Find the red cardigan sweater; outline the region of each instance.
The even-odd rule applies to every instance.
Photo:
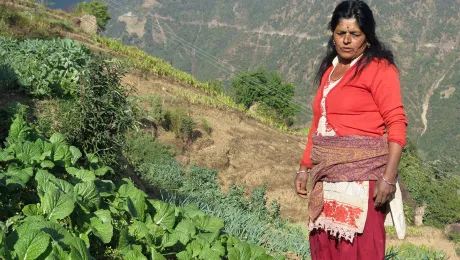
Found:
[[[329,93],[326,100],[326,116],[327,120],[338,136],[353,135],[361,135],[378,137],[388,132],[388,142],[394,142],[404,147],[406,140],[406,131],[407,121],[403,107],[398,72],[396,68],[385,60],[379,61],[375,58],[359,75],[352,79],[355,72],[356,64],[347,71],[340,82]],[[312,168],[312,162],[310,156],[312,146],[311,139],[312,134],[316,132],[321,114],[320,104],[323,94],[323,90],[327,82],[328,77],[332,70],[332,65],[324,74],[313,103],[313,119],[309,134],[305,151],[300,164],[308,168]]]

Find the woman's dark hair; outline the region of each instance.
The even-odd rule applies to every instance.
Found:
[[[318,69],[315,80],[316,82],[320,82],[323,75],[329,66],[331,66],[333,60],[337,55],[335,47],[333,43],[333,38],[334,32],[341,19],[355,18],[362,32],[365,34],[367,41],[370,45],[365,51],[362,58],[358,61],[354,77],[355,77],[375,58],[381,60],[386,59],[390,64],[394,65],[393,53],[388,49],[379,41],[375,31],[376,25],[372,11],[366,3],[360,0],[347,0],[338,4],[334,11],[329,25],[332,35],[328,42],[326,55]]]

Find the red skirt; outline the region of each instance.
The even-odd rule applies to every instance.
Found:
[[[376,181],[369,181],[369,189],[368,212],[363,233],[356,236],[352,243],[343,239],[337,239],[323,230],[315,230],[311,232],[309,237],[312,260],[380,260],[384,259],[385,253],[385,232],[384,223],[387,212],[387,207],[385,206],[377,208],[374,207],[374,201],[372,197]]]

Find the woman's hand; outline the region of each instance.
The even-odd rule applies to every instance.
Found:
[[[308,177],[307,170],[305,167],[301,167],[299,170],[299,172],[297,174],[294,182],[297,194],[301,197],[303,198],[307,198],[307,195],[308,193],[306,189]]]
[[[374,202],[374,206],[377,207],[383,206],[391,197],[396,190],[396,189],[395,185],[388,184],[382,177],[377,180],[377,181],[375,185],[373,194]],[[392,182],[395,180],[391,180]]]

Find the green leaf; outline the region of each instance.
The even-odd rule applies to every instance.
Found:
[[[70,245],[71,251],[70,255],[70,259],[75,260],[87,260],[92,259],[90,256],[88,249],[87,249],[85,244],[81,239],[74,237],[71,242]]]
[[[88,233],[80,233],[79,236],[80,239],[84,242],[86,247],[89,248],[90,248],[90,242],[89,238]]]
[[[50,142],[56,145],[63,144],[65,144],[65,138],[62,134],[58,133],[54,133],[50,138]]]
[[[158,252],[157,252],[155,248],[152,247],[150,248],[151,252],[151,259],[154,260],[166,260],[166,258]],[[177,255],[175,256],[179,258],[177,259],[180,259]]]
[[[245,242],[240,242],[242,243],[237,244],[237,248],[238,248],[240,252],[240,257],[241,255],[242,259],[251,259],[252,253],[251,255],[251,251],[250,244],[249,244]]]
[[[200,210],[196,204],[192,203],[190,204],[189,204],[184,207],[183,206],[184,213],[185,215],[191,219],[192,219],[197,216],[205,216],[206,214],[202,211]]]
[[[43,161],[40,164],[41,167],[45,169],[50,169],[54,168],[55,164],[51,161],[47,160]]]
[[[217,232],[221,230],[224,226],[224,221],[218,218],[206,216],[198,216],[200,217],[195,217],[194,216],[193,221],[199,229],[204,230],[210,232]]]
[[[44,215],[46,215],[49,220],[54,221],[62,219],[68,216],[73,212],[74,208],[74,201],[72,197],[56,188],[50,188],[44,195],[41,199],[41,207],[43,211]]]
[[[95,180],[96,178],[95,174],[91,171],[83,169],[81,169],[74,173],[73,175],[77,178],[81,180],[79,181],[85,182],[89,181],[90,182]]]
[[[190,241],[191,237],[195,235],[196,234],[196,230],[195,226],[192,221],[188,220],[189,219],[184,219],[176,226],[175,231],[178,234],[180,242],[185,245]]]
[[[12,154],[5,150],[1,150],[0,153],[0,161],[3,162],[4,162],[14,159],[14,156]]]
[[[47,260],[65,260],[69,259],[69,254],[64,251],[60,245],[56,242],[52,242],[52,251],[49,256],[44,259]]]
[[[253,244],[249,244],[250,246],[251,254],[251,258],[254,259],[259,258],[257,257],[261,256],[265,255],[265,249],[259,246],[257,246]]]
[[[82,154],[79,149],[73,146],[70,146],[69,148],[69,152],[70,151],[72,156],[71,159],[71,164],[74,165],[76,164],[78,160],[82,157]]]
[[[177,254],[176,255],[177,259],[180,260],[188,260],[192,259],[192,255],[187,251],[182,251]]]
[[[129,232],[130,236],[134,237],[136,240],[140,240],[148,235],[149,228],[148,230],[147,226],[142,222],[138,221],[135,220],[129,227]]]
[[[238,250],[237,249],[233,247],[229,247],[228,250],[228,259],[231,260],[240,260],[241,258],[240,259],[240,254]]]
[[[113,169],[111,167],[105,166],[103,166],[99,168],[95,171],[95,174],[98,176],[103,176],[107,173],[109,172],[113,172]]]
[[[147,260],[147,258],[140,252],[135,250],[131,250],[126,254],[124,259],[135,260]]]
[[[113,182],[109,180],[95,180],[96,187],[97,187],[100,193],[98,194],[102,197],[109,197],[114,195],[115,193],[115,186]]]
[[[30,205],[26,205],[22,210],[23,214],[27,216],[34,216],[41,215],[41,209],[35,204],[28,204]]]
[[[225,248],[220,242],[216,242],[216,244],[215,242],[211,248],[214,252],[220,256],[224,256],[225,254]]]
[[[130,180],[124,179],[127,183],[120,186],[119,191],[118,189],[119,196],[123,198],[127,198],[127,209],[130,213],[132,217],[139,219],[143,221],[145,217],[145,211],[147,207],[146,200],[145,201],[146,194],[142,191],[136,188]]]
[[[193,258],[197,257],[201,252],[202,248],[202,245],[198,242],[196,240],[192,240],[186,247],[188,252],[191,253],[192,257]]]
[[[94,214],[104,223],[111,223],[112,219],[111,214],[109,210],[103,210],[101,209],[94,212]]]
[[[16,166],[12,164],[11,163],[8,167],[8,170],[5,175],[12,177],[16,177],[21,183],[26,184],[33,175],[33,169],[32,167],[24,168],[19,168]]]
[[[118,245],[117,249],[122,253],[128,252],[128,251],[132,249],[132,248],[129,236],[129,232],[127,227],[126,227],[122,229],[121,229],[119,237]]]
[[[7,229],[6,225],[2,222],[0,220],[0,258],[3,259],[8,260],[12,259],[12,257],[10,251],[7,246],[6,239],[6,235]]]
[[[79,183],[75,185],[74,190],[75,194],[78,196],[77,200],[81,206],[82,206],[87,209],[93,208],[94,207],[98,207],[100,202],[100,198],[99,193],[96,186],[94,182],[82,182],[84,183]]]
[[[93,232],[93,234],[100,238],[102,242],[106,244],[110,242],[112,238],[113,234],[113,227],[111,223],[112,222],[106,222],[104,223],[101,219],[97,217],[94,217],[90,219],[90,224],[92,228]]]
[[[127,199],[127,203],[128,209],[132,217],[142,220],[144,220],[145,215],[145,211],[147,207],[145,200],[145,194],[139,190],[131,194]]]
[[[16,156],[21,161],[26,164],[32,164],[33,162],[34,161],[39,159],[41,155],[41,151],[39,146],[29,141],[27,141],[21,145],[18,145],[18,152]]]
[[[171,229],[174,227],[175,221],[175,207],[172,205],[159,201],[151,201],[152,204],[156,210],[156,215],[155,213],[154,220],[155,224],[167,229]]]
[[[18,240],[14,246],[15,251],[19,259],[23,259],[25,260],[38,258],[47,248],[49,244],[49,237],[45,234],[39,230],[35,230],[31,229],[26,232],[18,232]]]
[[[199,257],[200,259],[213,260],[218,260],[222,259],[219,254],[215,251],[214,251],[210,248],[205,248],[200,252]]]
[[[162,245],[162,246],[166,248],[167,247],[172,247],[176,245],[178,243],[179,239],[179,235],[177,233],[173,233],[171,234],[167,233],[163,236]]]
[[[99,161],[98,157],[94,154],[86,154],[86,157],[89,163],[92,164],[97,164]]]
[[[46,158],[51,158],[52,153],[54,150],[54,145],[52,143],[48,142],[44,142],[43,147],[43,152],[41,158],[43,161]]]
[[[59,144],[55,150],[54,157],[54,161],[57,165],[66,167],[71,165],[71,163],[72,155],[70,151],[69,146],[63,144]]]

